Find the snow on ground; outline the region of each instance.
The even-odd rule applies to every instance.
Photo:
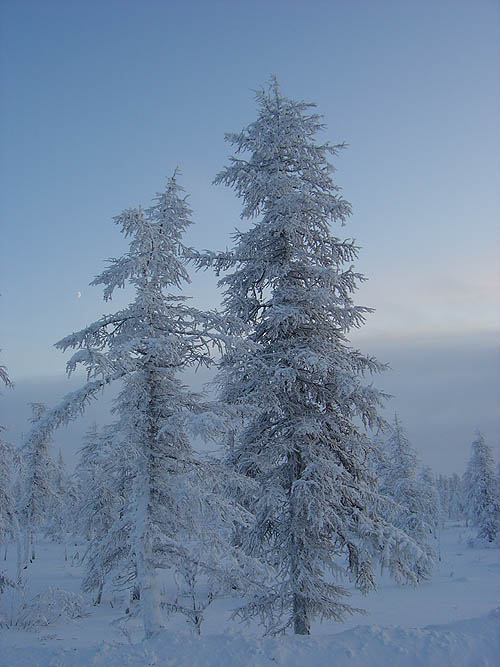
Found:
[[[472,532],[461,524],[454,523],[444,531],[441,542],[442,558],[431,581],[417,588],[396,585],[385,577],[381,580],[378,593],[365,598],[354,592],[350,603],[366,609],[370,615],[353,617],[343,624],[314,623],[312,636],[264,638],[258,626],[248,628],[228,621],[229,610],[235,606],[235,600],[220,600],[208,611],[201,637],[193,636],[182,618],[172,618],[162,636],[148,642],[142,642],[133,621],[122,626],[113,622],[124,612],[124,605],[108,596],[99,607],[89,606],[90,614],[83,618],[61,622],[29,632],[11,628],[0,630],[0,667],[56,667],[154,665],[197,667],[263,667],[268,665],[358,667],[500,667],[500,549],[471,549],[466,543]],[[28,598],[52,585],[79,593],[81,568],[71,563],[71,557],[78,548],[73,545],[69,548],[70,559],[65,563],[62,548],[49,542],[41,542],[36,560],[26,572]],[[12,565],[15,551],[11,548],[8,565]]]

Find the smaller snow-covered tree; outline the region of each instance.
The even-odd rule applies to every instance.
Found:
[[[495,540],[500,532],[500,494],[498,482],[495,475],[493,458],[491,450],[480,431],[476,431],[476,439],[472,442],[472,454],[465,472],[463,482],[464,498],[468,518],[479,528],[477,537],[481,540],[485,540],[491,543]]]
[[[13,451],[11,445],[3,439],[2,434],[5,428],[0,425],[0,544],[4,543],[8,538],[13,536],[15,521],[15,511],[12,494],[12,473]],[[0,379],[6,387],[13,387],[12,383],[5,367],[0,365]]]
[[[51,442],[50,437],[42,437],[34,441],[26,443],[23,447],[22,454],[24,471],[23,492],[20,509],[20,516],[25,535],[24,559],[25,567],[35,558],[35,531],[46,528],[52,523],[54,506],[58,503],[57,495],[54,485],[56,473],[56,467],[49,453]],[[46,410],[46,405],[39,403],[31,403],[32,413],[31,423],[35,425],[42,419]]]
[[[116,482],[123,490],[118,493],[118,509],[108,530],[102,535],[100,526],[93,537],[87,559],[86,588],[100,588],[103,575],[129,588],[137,588],[140,596],[139,608],[147,638],[157,634],[163,625],[163,600],[158,574],[161,569],[179,570],[185,562],[198,562],[205,572],[216,573],[224,556],[208,559],[211,548],[197,549],[192,547],[205,539],[204,527],[218,524],[200,519],[200,502],[206,496],[199,493],[198,471],[206,467],[193,450],[189,437],[190,424],[209,423],[213,409],[200,395],[188,390],[179,376],[185,369],[212,364],[213,345],[221,347],[223,320],[215,313],[207,313],[188,306],[184,296],[169,294],[166,290],[179,289],[189,279],[184,260],[189,251],[181,240],[185,231],[191,223],[189,208],[174,175],[150,208],[127,209],[114,220],[130,241],[129,250],[122,258],[110,260],[108,267],[91,284],[104,286],[104,299],[110,300],[116,289],[128,284],[135,289],[135,299],[125,308],[104,317],[55,344],[61,349],[75,351],[67,366],[69,372],[82,365],[87,368],[88,382],[81,389],[67,396],[29,436],[28,443],[43,441],[58,425],[73,419],[84,410],[89,400],[115,380],[122,384],[113,409],[116,418],[112,443]],[[211,509],[228,521],[230,514],[223,493],[211,498]],[[239,520],[240,508],[235,508],[232,521]],[[220,543],[216,534],[211,532],[210,543]]]
[[[4,560],[7,558],[7,552],[8,542],[19,537],[18,532],[18,523],[14,498],[12,478],[13,474],[13,464],[14,454],[12,446],[2,438],[3,427],[0,427],[0,547],[4,547]]]
[[[59,450],[57,459],[52,466],[52,473],[53,477],[51,487],[52,485],[53,492],[50,505],[51,505],[45,533],[52,539],[60,543],[65,542],[67,534],[68,525],[71,521],[71,517],[69,511],[67,494],[68,490],[68,485],[64,461],[61,450]]]
[[[4,546],[6,556],[7,550],[7,541],[17,536],[18,527],[13,496],[12,481],[13,447],[3,439],[2,434],[5,429],[0,424],[0,546]],[[0,365],[0,379],[6,387],[12,387],[13,385],[5,367]],[[12,584],[5,574],[0,571],[0,594],[6,584]]]
[[[436,486],[439,497],[439,502],[441,514],[441,522],[443,523],[446,519],[450,518],[450,487],[449,480],[447,476],[443,474],[439,474],[436,481]]]
[[[423,466],[420,472],[418,481],[420,482],[424,510],[422,515],[422,519],[431,531],[433,536],[437,540],[438,550],[438,558],[441,562],[441,533],[444,523],[444,510],[441,504],[440,495],[435,475],[434,475],[430,466]]]
[[[451,520],[455,521],[465,519],[464,503],[462,487],[462,479],[456,472],[448,476],[440,473],[436,481],[436,488],[438,492],[441,511],[441,521]]]
[[[419,481],[421,485],[421,490],[423,505],[425,512],[422,518],[432,531],[433,535],[437,536],[439,528],[441,513],[441,509],[440,500],[435,477],[430,466],[425,466],[420,470]]]
[[[436,522],[436,517],[429,505],[430,501],[438,504],[437,494],[433,493],[429,482],[417,479],[417,473],[419,462],[417,454],[407,438],[403,426],[396,414],[391,425],[389,437],[383,446],[383,456],[379,466],[380,486],[380,492],[393,501],[386,508],[389,517],[394,524],[414,539],[427,554],[427,558],[420,561],[421,570],[418,575],[419,580],[428,578],[435,563],[435,554],[429,542]]]
[[[465,516],[465,509],[464,496],[461,476],[454,472],[449,478],[449,518],[452,520],[462,520]]]

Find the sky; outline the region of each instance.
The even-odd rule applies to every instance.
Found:
[[[335,179],[354,210],[346,226],[332,231],[338,236],[355,238],[362,250],[355,268],[369,279],[359,290],[357,302],[376,309],[362,329],[351,334],[352,345],[389,363],[392,369],[373,380],[376,385],[394,395],[386,414],[398,413],[422,459],[439,472],[464,471],[475,429],[481,427],[500,460],[500,305],[500,122],[500,5],[499,1],[280,0],[226,1],[0,0],[0,219],[0,363],[6,365],[17,387],[0,397],[0,419],[15,442],[26,429],[27,401],[54,402],[76,383],[65,380],[66,357],[52,347],[57,340],[129,302],[127,292],[104,304],[100,289],[87,286],[108,258],[121,256],[127,246],[111,219],[127,207],[148,205],[177,166],[182,171],[179,180],[188,194],[194,222],[186,242],[201,250],[231,247],[234,228],[245,229],[249,223],[240,219],[241,204],[230,189],[212,185],[213,178],[227,163],[231,151],[223,133],[240,130],[256,118],[255,91],[276,74],[285,96],[316,103],[326,126],[320,139],[349,144],[335,160]],[[200,308],[215,308],[221,300],[214,275],[196,273],[186,291]],[[82,425],[59,436],[69,452],[76,448]]]

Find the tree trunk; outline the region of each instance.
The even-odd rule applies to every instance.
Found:
[[[139,469],[135,479],[137,504],[135,520],[135,544],[137,583],[140,593],[140,605],[144,624],[145,638],[149,639],[159,633],[162,627],[163,616],[160,601],[159,585],[155,567],[153,563],[153,547],[151,531],[151,467],[154,463],[151,446],[146,443],[144,447],[144,457],[138,461]],[[149,443],[154,442],[155,433],[150,434]]]
[[[302,594],[302,590],[298,574],[299,568],[299,564],[303,559],[307,559],[307,555],[304,551],[304,545],[297,541],[296,536],[292,535],[293,551],[291,555],[292,565],[293,616],[294,622],[294,633],[301,635],[310,635],[310,620],[305,598]],[[289,492],[290,512],[292,519],[292,525],[300,513],[293,495],[293,486],[295,482],[301,478],[305,466],[300,452],[296,451],[289,455],[290,473],[290,488]]]
[[[32,563],[32,552],[34,555],[33,534],[32,528],[28,526],[25,533],[24,540],[24,558],[23,556],[24,564],[24,569],[26,569],[31,561]]]
[[[97,595],[94,604],[94,606],[100,605],[102,600],[102,596],[104,584],[104,578],[101,578],[101,579]]]
[[[297,594],[295,592],[293,602],[294,624],[294,633],[301,635],[310,635],[310,620],[306,608],[305,599]]]
[[[162,627],[162,616],[159,595],[159,588],[155,571],[148,561],[147,553],[144,552],[137,555],[137,569],[138,579],[140,583],[141,597],[140,601],[144,627],[145,635],[145,639],[150,639],[159,633]]]
[[[22,554],[22,538],[17,519],[15,519],[16,535],[16,557],[17,555],[16,564],[16,582],[19,583],[21,582],[22,570],[22,561],[23,563]]]

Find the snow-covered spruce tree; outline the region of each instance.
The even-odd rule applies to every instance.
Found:
[[[3,439],[2,434],[4,429],[0,425],[0,546],[6,546],[6,542],[14,537],[14,532],[16,521],[12,485],[13,453],[13,449],[11,445]]]
[[[13,449],[11,445],[3,439],[3,432],[6,428],[0,425],[0,547],[4,547],[6,554],[7,550],[7,544],[10,539],[18,538],[18,525],[13,496],[12,481],[13,459]],[[0,381],[7,387],[12,388],[13,384],[8,374],[7,370],[4,366],[0,366]],[[12,581],[0,570],[0,594],[6,585],[14,585]]]
[[[22,493],[19,513],[24,535],[24,553],[23,558],[25,567],[35,559],[35,537],[37,530],[49,530],[55,519],[54,512],[56,508],[60,509],[62,499],[58,498],[55,486],[56,466],[50,455],[50,447],[52,443],[51,436],[47,433],[35,440],[26,442],[22,448],[21,452],[23,463]],[[41,403],[31,403],[32,412],[31,423],[35,426],[42,421],[48,407]]]
[[[444,524],[444,517],[445,511],[441,505],[439,492],[435,476],[430,466],[423,466],[418,477],[421,489],[421,495],[423,502],[422,520],[430,532],[426,536],[426,544],[432,536],[437,544],[429,551],[430,561],[435,558],[437,549],[437,557],[440,562],[442,557],[441,548],[441,535]]]
[[[500,533],[500,491],[498,482],[496,478],[491,448],[487,445],[481,432],[477,430],[475,439],[472,444],[472,452],[463,481],[463,490],[467,516],[478,529],[478,539],[493,542]]]
[[[435,477],[430,466],[423,466],[420,472],[418,479],[420,483],[424,509],[422,517],[424,521],[430,529],[435,538],[437,537],[440,525],[442,514],[442,510],[440,502],[440,498]]]
[[[428,482],[418,478],[417,473],[419,465],[419,460],[416,452],[406,436],[404,429],[396,414],[392,423],[389,427],[389,436],[383,446],[383,455],[378,471],[380,480],[379,491],[393,501],[383,510],[392,523],[412,537],[421,547],[428,557],[420,563],[423,569],[418,574],[419,579],[424,579],[429,576],[435,561],[435,554],[430,542],[433,532],[437,529],[438,513],[438,503],[437,494],[433,494]],[[434,500],[434,508],[428,506]]]
[[[448,477],[443,474],[439,474],[436,482],[439,498],[439,502],[441,514],[441,520],[443,524],[445,520],[450,519],[450,481]]]
[[[59,341],[56,346],[62,350],[77,349],[67,366],[70,373],[80,364],[87,368],[88,382],[83,388],[69,395],[30,436],[29,441],[37,440],[59,425],[73,419],[102,388],[115,380],[122,383],[113,408],[116,418],[113,441],[116,479],[121,486],[121,503],[110,529],[104,534],[97,528],[87,559],[86,588],[99,590],[103,578],[117,576],[121,585],[136,588],[146,637],[154,636],[162,628],[163,618],[158,571],[164,568],[177,569],[196,558],[191,547],[200,538],[199,521],[203,497],[196,485],[205,467],[194,455],[187,433],[189,425],[199,425],[205,413],[208,423],[213,415],[199,396],[186,388],[178,376],[184,369],[211,364],[212,345],[220,343],[220,316],[201,312],[187,305],[184,297],[164,293],[167,288],[179,288],[189,280],[183,259],[188,252],[181,239],[190,222],[190,210],[174,175],[149,209],[128,209],[115,218],[115,222],[130,240],[129,250],[122,258],[110,260],[109,265],[91,284],[104,286],[104,299],[109,300],[116,289],[128,283],[135,289],[135,298],[130,305]],[[202,563],[204,568],[234,582],[224,568],[220,548],[218,560],[208,548],[197,552],[211,557],[211,561]],[[229,505],[219,493],[217,503],[212,497],[211,506],[216,514],[235,521],[243,511],[231,512]],[[220,544],[219,538],[211,533],[212,544]],[[214,521],[207,523],[206,532],[216,525]]]
[[[416,544],[378,515],[375,480],[365,463],[372,445],[360,424],[370,428],[381,425],[376,409],[384,396],[363,381],[363,375],[381,370],[381,364],[351,348],[346,335],[351,328],[362,325],[367,308],[354,305],[351,295],[362,277],[350,267],[358,252],[354,242],[340,240],[330,233],[330,222],[343,224],[352,210],[332,180],[333,168],[326,159],[344,147],[316,143],[315,136],[323,127],[319,116],[308,113],[312,105],[284,98],[275,79],[267,90],[258,91],[259,118],[240,133],[225,135],[238,154],[214,181],[233,187],[243,202],[242,218],[256,219],[249,231],[237,232],[235,249],[221,254],[208,253],[198,259],[199,267],[213,266],[217,273],[228,272],[219,282],[225,290],[225,312],[241,323],[243,334],[239,342],[226,351],[221,362],[219,380],[223,400],[235,406],[250,407],[254,411],[232,447],[231,457],[236,470],[256,479],[261,486],[255,500],[255,520],[251,529],[238,537],[249,554],[259,555],[275,568],[278,575],[273,585],[238,611],[241,618],[260,616],[270,632],[281,632],[292,625],[296,634],[309,634],[311,621],[316,617],[340,620],[353,609],[343,601],[346,589],[331,580],[327,572],[339,573],[339,557],[345,557],[346,569],[365,593],[375,588],[372,560],[386,561],[394,575],[414,582],[418,577],[414,564],[427,557]]]
[[[180,239],[190,222],[190,212],[174,176],[167,185],[166,192],[158,196],[157,203],[147,210],[129,209],[115,219],[125,235],[131,237],[129,252],[120,259],[111,261],[109,267],[93,281],[94,285],[103,284],[105,300],[110,299],[115,289],[129,282],[136,288],[135,301],[124,310],[102,319],[83,330],[64,339],[57,344],[60,349],[79,348],[69,363],[70,372],[79,362],[86,366],[90,377],[121,377],[122,387],[114,408],[118,416],[116,428],[120,435],[122,450],[119,455],[125,459],[132,478],[118,518],[107,533],[97,540],[90,561],[90,573],[100,563],[99,569],[110,571],[118,566],[129,570],[140,591],[141,611],[147,638],[156,634],[163,624],[157,568],[171,566],[185,551],[176,539],[186,524],[172,493],[172,478],[187,471],[193,461],[191,448],[183,428],[186,411],[202,411],[197,397],[187,391],[178,377],[179,372],[189,366],[210,363],[210,351],[206,316],[186,305],[183,297],[164,295],[164,288],[178,287],[189,279],[181,257],[185,249]]]
[[[465,512],[464,495],[462,485],[462,479],[457,473],[453,473],[448,479],[448,517],[452,520],[460,520],[465,518]]]
[[[16,520],[15,515],[15,508],[13,500],[12,485],[13,450],[10,444],[3,439],[4,426],[0,425],[0,545],[3,545],[8,539],[13,537]],[[12,387],[13,385],[5,367],[0,365],[0,379],[6,387]]]
[[[50,510],[47,518],[46,533],[52,540],[65,544],[65,554],[67,557],[67,550],[66,541],[68,529],[68,525],[71,521],[70,508],[68,504],[68,483],[61,449],[59,449],[57,460],[53,462],[52,471],[53,478],[51,486],[54,492],[52,497]]]

